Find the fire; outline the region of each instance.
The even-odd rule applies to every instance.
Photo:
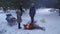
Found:
[[[30,22],[29,22],[23,26],[25,27],[23,28],[28,29],[32,29],[33,27],[32,23]]]
[[[27,29],[31,28],[31,26],[29,22],[27,25],[26,23],[26,27]]]

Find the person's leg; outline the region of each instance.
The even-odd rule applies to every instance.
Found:
[[[34,22],[34,16],[31,16],[31,24],[35,23]]]
[[[34,21],[34,17],[32,17],[31,19],[32,21],[32,25]]]
[[[21,27],[19,22],[18,25],[18,29],[22,28]]]
[[[18,29],[22,28],[21,27],[21,23],[22,22],[18,21]]]
[[[35,23],[34,22],[34,18],[35,14],[29,14],[31,19],[31,24]]]
[[[18,29],[22,28],[21,27],[21,23],[19,19],[18,24]]]

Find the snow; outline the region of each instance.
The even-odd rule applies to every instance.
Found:
[[[44,31],[36,29],[37,30],[24,30],[23,27],[24,28],[23,24],[26,24],[29,20],[30,22],[29,10],[25,11],[25,12],[22,17],[22,21],[23,20],[21,24],[22,27],[22,29],[18,29],[17,25],[11,27],[8,25],[6,19],[5,21],[6,15],[8,13],[2,13],[4,12],[0,13],[0,31],[4,30],[3,31],[5,30],[5,32],[0,33],[1,34],[60,34],[60,26],[59,28],[60,24],[60,15],[59,17],[57,12],[52,12],[48,11],[52,9],[50,8],[46,8],[44,9],[37,9],[36,11],[35,20],[38,22],[36,24],[40,26],[45,28],[47,30]],[[10,12],[15,18],[16,16],[15,10],[9,10],[12,12]],[[45,21],[45,23],[42,23],[41,20],[44,19]],[[0,11],[2,11],[1,9]]]

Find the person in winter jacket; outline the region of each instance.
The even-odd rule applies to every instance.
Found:
[[[22,18],[21,19],[22,14],[21,11],[19,9],[16,11],[17,17],[18,29],[22,28],[21,27],[20,24],[21,26]]]
[[[22,3],[20,3],[20,5],[18,6],[20,6],[17,10],[16,12],[17,16],[17,17],[18,29],[21,29],[21,25],[22,19],[22,15],[24,11],[22,7]]]
[[[32,6],[31,6],[29,14],[31,18],[31,22],[33,25],[34,21],[34,17],[36,13],[36,11],[34,3],[32,3]]]

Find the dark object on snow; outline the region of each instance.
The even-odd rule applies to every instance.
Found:
[[[7,14],[6,16],[13,16],[11,14]]]
[[[16,18],[14,16],[13,18],[11,14],[7,14],[6,17],[7,15],[6,19],[8,23],[8,25],[12,26],[16,24]]]
[[[38,21],[34,21],[34,23],[32,24],[30,20],[27,24],[24,24],[24,29],[31,29],[35,28],[33,26],[33,24],[34,24]],[[32,28],[32,27],[33,27],[33,28]]]
[[[46,30],[44,28],[39,26],[35,24],[27,23],[29,24],[24,25],[24,29],[31,30],[38,29],[40,29],[44,31]]]
[[[7,11],[6,7],[3,7],[4,14],[5,12],[6,14],[6,9]]]
[[[34,21],[34,17],[36,13],[36,10],[34,5],[32,5],[30,9],[29,16],[30,14],[31,19],[31,23],[35,22]]]
[[[7,14],[6,17],[7,22],[10,22],[10,20],[9,20],[12,15],[11,14]]]
[[[21,3],[19,8],[22,14],[23,14],[24,11],[22,7],[22,5]]]

